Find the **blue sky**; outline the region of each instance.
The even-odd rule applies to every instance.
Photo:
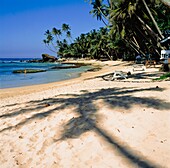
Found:
[[[93,29],[97,29],[100,27],[104,26],[102,22],[96,20],[89,12],[93,7],[83,0],[0,0],[0,58],[7,57],[21,57],[19,58],[28,57],[34,57],[40,58],[42,53],[47,53],[52,55],[56,55],[50,52],[44,45],[42,41],[45,37],[44,34],[47,29],[51,30],[54,26],[59,29],[63,23],[69,24],[71,28],[72,37],[74,38],[82,33],[86,33]]]

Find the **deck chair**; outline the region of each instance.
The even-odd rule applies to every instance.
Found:
[[[133,71],[145,71],[146,68],[144,64],[134,64],[133,67]]]
[[[115,71],[113,74],[111,81],[112,80],[123,79],[127,79],[127,75],[121,71]]]
[[[111,81],[119,79],[127,79],[128,77],[128,75],[129,77],[131,73],[130,72],[126,73],[122,71],[116,71],[113,73],[107,74],[102,76],[103,79],[107,81]]]

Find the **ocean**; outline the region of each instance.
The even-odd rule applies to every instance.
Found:
[[[66,64],[61,64],[56,62],[54,63],[30,63],[26,62],[33,59],[31,58],[0,58],[0,87],[1,89],[6,88],[11,88],[31,85],[48,83],[65,80],[78,77],[81,73],[86,71],[91,68],[93,67],[89,66],[82,66],[78,68],[58,69],[51,69],[52,67],[61,66],[69,66]],[[14,70],[19,70],[21,69],[39,69],[46,70],[45,72],[33,73],[13,73]]]

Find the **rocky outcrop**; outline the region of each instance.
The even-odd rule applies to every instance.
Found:
[[[42,63],[44,61],[41,59],[31,59],[33,60],[29,60],[26,62],[31,63]]]
[[[18,70],[14,70],[13,73],[26,73],[24,74],[29,73],[34,73],[45,72],[47,70],[37,69],[22,69]]]
[[[42,54],[42,59],[34,59],[26,61],[26,62],[31,63],[39,63],[50,62],[54,62],[58,60],[59,59],[53,56],[51,56],[47,54]]]
[[[58,60],[56,57],[48,55],[49,54],[42,54],[42,62],[54,62]]]

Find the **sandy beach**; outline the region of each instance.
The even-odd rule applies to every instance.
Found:
[[[113,61],[107,61],[103,62],[97,61],[86,61],[102,67],[99,71],[88,72],[84,73],[78,78],[46,84],[0,90],[0,168],[103,168],[158,168],[166,168],[170,167],[170,88],[170,81],[152,82],[152,79],[157,77],[161,74],[158,70],[158,67],[154,68],[152,67],[148,68],[144,71],[133,71],[133,63],[129,62]],[[116,71],[132,72],[132,77],[124,80],[108,81],[104,80],[101,76]]]

